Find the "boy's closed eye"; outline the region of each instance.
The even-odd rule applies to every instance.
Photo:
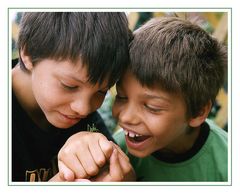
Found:
[[[72,91],[78,89],[79,87],[78,85],[65,81],[61,80],[60,83],[61,87],[67,90]],[[107,87],[105,87],[105,88],[98,91],[99,94],[105,96],[109,88]]]
[[[125,95],[124,94],[124,93],[119,85],[119,83],[117,83],[116,88],[116,93],[117,93],[115,97],[117,101],[118,100],[126,100],[129,98]]]
[[[65,83],[62,81],[60,82],[62,87],[67,90],[74,90],[78,88],[78,86],[69,84],[67,83]]]
[[[116,96],[116,100],[127,100],[127,97],[122,95],[117,94]]]
[[[164,109],[160,108],[153,107],[147,104],[144,104],[144,107],[149,111],[153,113],[158,113],[162,111]]]

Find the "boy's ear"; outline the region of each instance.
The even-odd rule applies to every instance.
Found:
[[[31,59],[27,54],[26,56],[24,49],[21,49],[20,52],[21,57],[22,61],[24,64],[27,70],[31,71],[33,67],[33,65]]]
[[[210,111],[212,107],[212,103],[210,99],[209,101],[202,109],[198,115],[198,116],[195,117],[190,119],[189,124],[189,126],[193,127],[197,127],[201,125],[205,120],[207,118]]]

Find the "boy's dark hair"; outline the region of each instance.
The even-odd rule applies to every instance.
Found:
[[[81,58],[83,64],[87,66],[89,77],[89,81],[94,84],[98,82],[101,83],[104,79],[109,78],[108,83],[109,87],[113,85],[118,79],[128,64],[129,62],[128,46],[129,42],[129,35],[128,22],[125,13],[111,12],[30,12],[24,13],[21,21],[18,42],[19,50],[24,50],[25,54],[29,56],[34,64],[35,64],[44,59],[48,58],[58,60],[68,60],[75,62]],[[20,58],[21,67],[25,67]]]
[[[224,77],[224,68],[227,64],[227,56],[226,47],[222,46],[218,41],[210,36],[202,29],[200,27],[182,19],[174,17],[168,17],[164,18],[158,18],[152,19],[144,25],[134,32],[134,38],[130,45],[130,68],[141,84],[151,88],[156,85],[162,89],[169,92],[181,95],[187,104],[187,117],[197,117],[201,110],[209,101],[214,102],[214,101],[219,90],[223,83]]]

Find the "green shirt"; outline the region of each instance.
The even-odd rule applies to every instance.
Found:
[[[228,181],[228,143],[227,133],[223,130],[215,125],[210,121],[208,119],[207,123],[209,127],[209,134],[205,142],[198,152],[190,158],[187,159],[187,160],[175,163],[169,163],[162,161],[151,155],[144,158],[139,158],[135,157],[128,152],[126,147],[124,134],[123,130],[118,131],[114,136],[114,138],[116,141],[129,157],[132,164],[135,170],[137,177],[137,181],[168,181],[166,182],[174,181],[178,182],[187,181]]]

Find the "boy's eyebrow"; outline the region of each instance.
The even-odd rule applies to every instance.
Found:
[[[69,75],[70,78],[76,81],[82,83],[80,84],[85,84],[89,83],[89,80],[84,80],[86,81],[76,78],[78,77],[72,76],[74,75]],[[106,90],[107,89],[108,91],[109,87],[108,86],[104,86],[103,85],[102,90]]]
[[[75,81],[79,82],[83,84],[85,84],[89,81],[87,80],[82,80],[76,77],[70,73],[68,73],[70,74],[66,73],[62,75],[64,76],[64,77],[72,79]]]
[[[74,80],[83,84],[85,84],[89,81],[88,80],[84,81],[85,80],[81,80],[73,76],[70,76],[70,78],[74,79]]]
[[[169,102],[171,101],[167,98],[163,96],[159,96],[151,94],[146,93],[142,95],[144,98],[151,99],[158,99],[163,100]]]

